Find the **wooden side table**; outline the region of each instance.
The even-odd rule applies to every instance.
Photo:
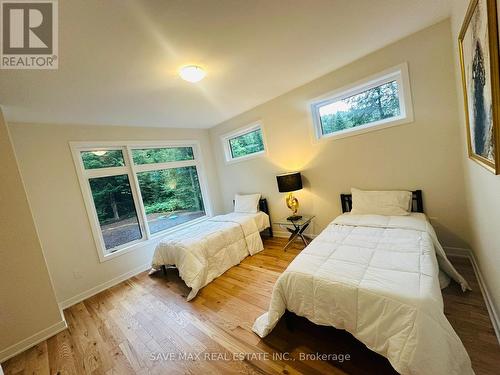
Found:
[[[303,215],[301,219],[291,221],[286,218],[282,218],[274,223],[285,229],[291,233],[287,243],[283,250],[285,251],[293,242],[297,237],[300,237],[305,245],[306,246],[308,245],[309,241],[303,233],[311,223],[315,216],[313,215]]]

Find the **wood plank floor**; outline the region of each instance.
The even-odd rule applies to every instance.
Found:
[[[179,278],[175,270],[169,270],[166,278],[161,273],[151,276],[143,273],[65,310],[69,329],[39,344],[2,364],[6,374],[255,374],[395,374],[386,359],[372,352],[346,332],[314,325],[301,318],[296,318],[293,331],[288,330],[282,320],[269,336],[262,340],[252,333],[251,327],[255,319],[267,309],[274,281],[301,249],[298,243],[285,253],[282,249],[284,239],[266,239],[264,251],[245,260],[203,289],[195,299],[189,303],[184,300],[189,290]],[[470,354],[476,374],[497,374],[500,368],[500,349],[469,260],[457,258],[452,261],[473,287],[473,291],[463,295],[457,286],[453,285],[444,290],[445,312]],[[350,360],[302,360],[303,353],[350,354]],[[201,359],[196,358],[196,353],[201,353]]]

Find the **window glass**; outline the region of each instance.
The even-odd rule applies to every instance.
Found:
[[[140,149],[136,149],[132,150],[132,154],[133,160],[136,165],[144,164],[159,163],[163,163],[177,161],[194,160],[193,147],[167,147],[165,148],[158,148]]]
[[[89,180],[92,196],[106,249],[109,250],[142,238],[141,230],[138,221],[136,209],[133,199],[128,175],[118,175],[114,176],[91,178]]]
[[[198,174],[195,166],[174,168],[137,173],[140,189],[150,231],[153,234],[189,221],[201,217],[205,215],[205,211],[200,186]]]
[[[262,134],[262,130],[260,128],[255,130],[239,136],[229,139],[229,144],[232,158],[237,158],[245,156],[259,152],[264,151],[264,146]]]
[[[397,81],[394,80],[369,89],[348,97],[330,103],[322,106],[318,107],[322,135],[329,134],[367,124],[400,116],[401,112],[399,98],[399,89]]]
[[[85,169],[94,169],[112,167],[119,167],[125,165],[124,158],[121,150],[96,150],[94,151],[82,151],[81,155],[83,163]]]

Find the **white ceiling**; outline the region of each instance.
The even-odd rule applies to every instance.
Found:
[[[0,70],[0,102],[8,121],[47,123],[124,125],[171,127],[210,127],[365,55],[403,37],[448,17],[451,8],[448,0],[167,0],[59,0],[59,69],[54,71]],[[182,81],[177,74],[178,67],[191,63],[200,64],[207,69],[207,76],[201,83],[193,84]]]

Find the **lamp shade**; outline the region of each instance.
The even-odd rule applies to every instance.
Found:
[[[300,172],[293,172],[276,176],[277,180],[278,188],[279,192],[289,192],[298,190],[302,189],[302,181]]]

